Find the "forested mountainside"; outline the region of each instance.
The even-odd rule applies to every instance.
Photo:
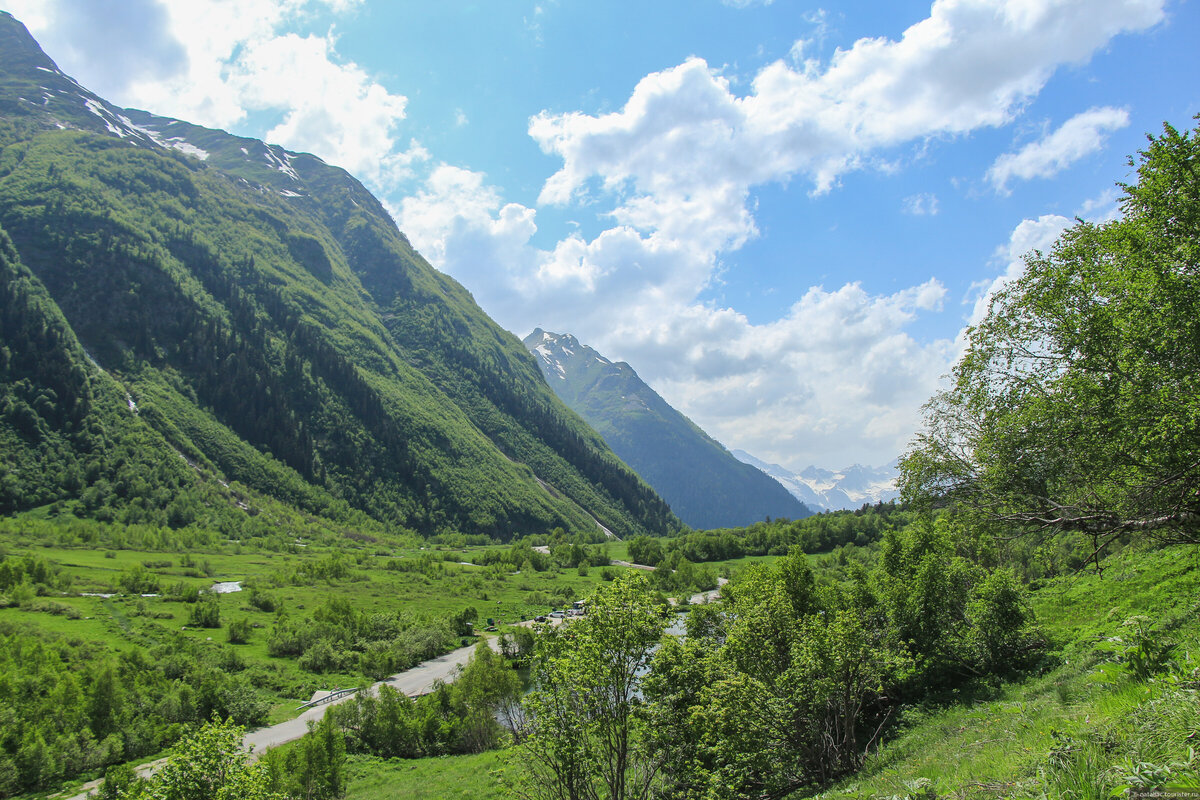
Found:
[[[527,348],[536,355],[544,376],[561,399],[597,430],[613,450],[660,494],[683,521],[694,528],[709,529],[749,525],[768,517],[801,518],[813,513],[774,479],[755,467],[743,463],[650,388],[627,363],[610,361],[571,335],[546,332],[538,328],[523,340]]]
[[[248,525],[252,513],[238,487],[278,499],[311,514],[340,519],[365,514],[389,526],[426,533],[459,532],[501,537],[554,529],[664,534],[680,525],[668,506],[550,391],[520,342],[489,319],[462,286],[430,266],[412,247],[377,200],[355,178],[315,157],[139,111],[115,108],[61,72],[13,16],[0,12],[0,296],[3,306],[0,377],[0,507],[6,514],[58,501],[80,515],[132,523]]]

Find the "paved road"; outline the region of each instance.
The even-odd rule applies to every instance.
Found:
[[[457,667],[467,665],[476,646],[472,645],[457,649],[437,658],[422,663],[404,672],[371,686],[364,691],[375,693],[381,685],[386,684],[409,696],[414,696],[429,693],[438,681],[449,682]],[[297,717],[274,725],[247,733],[243,744],[259,754],[268,749],[300,738],[306,733],[308,722],[318,722],[331,706],[344,702],[355,695],[347,695],[339,699],[310,708]]]

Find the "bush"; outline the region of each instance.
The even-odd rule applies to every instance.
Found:
[[[244,644],[248,643],[251,632],[251,625],[248,619],[242,617],[242,619],[230,622],[228,626],[228,642],[231,644]]]
[[[189,610],[188,625],[193,627],[214,628],[220,628],[220,609],[218,601],[214,596],[194,604]]]

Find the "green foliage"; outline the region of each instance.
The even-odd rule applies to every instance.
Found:
[[[798,520],[780,519],[755,523],[747,527],[691,532],[663,541],[664,553],[676,552],[694,563],[729,560],[746,556],[785,555],[795,545],[809,553],[821,553],[846,545],[866,546],[877,541],[889,530],[895,530],[909,523],[915,515],[892,503],[880,503],[875,505],[865,505],[858,510],[828,512]]]
[[[1169,664],[1175,645],[1166,641],[1160,632],[1153,631],[1149,618],[1138,615],[1125,621],[1124,626],[1128,632],[1122,640],[1126,645],[1122,654],[1128,669],[1137,680],[1145,681],[1165,670]]]
[[[227,635],[227,639],[230,644],[245,644],[249,642],[252,630],[250,621],[246,617],[238,620],[232,621],[228,624]]]
[[[467,666],[461,669],[452,685],[439,685],[433,693],[413,700],[384,683],[376,692],[360,692],[352,700],[331,708],[326,717],[344,734],[346,748],[351,752],[391,758],[416,758],[425,756],[482,752],[499,746],[503,729],[497,717],[514,726],[519,719],[520,677],[482,640]]]
[[[935,396],[926,407],[926,430],[902,462],[904,495],[912,500],[953,502],[1032,531],[1075,531],[1090,537],[1095,563],[1106,546],[1123,536],[1151,536],[1174,542],[1200,542],[1200,498],[1193,489],[1200,480],[1200,400],[1200,330],[1195,310],[1200,302],[1200,129],[1181,133],[1168,125],[1130,165],[1137,168],[1136,183],[1124,186],[1123,218],[1099,225],[1081,221],[1061,235],[1050,252],[1028,255],[1024,274],[1006,285],[993,299],[986,317],[971,332],[967,351],[954,370],[954,387]]]
[[[527,727],[516,754],[522,769],[513,781],[524,796],[550,798],[599,796],[633,798],[648,798],[660,765],[659,756],[650,751],[645,718],[639,711],[642,680],[666,625],[650,594],[647,580],[637,573],[597,588],[586,617],[541,636],[533,661],[533,691],[526,697]]]
[[[309,800],[336,800],[346,795],[347,787],[345,736],[328,714],[316,723],[309,721],[307,734],[281,757],[273,753],[269,754],[267,769],[272,775],[274,785],[287,787],[287,796]]]
[[[202,720],[214,713],[230,715],[242,723],[260,723],[267,709],[244,678],[231,676],[211,664],[184,638],[151,651],[133,650],[116,654],[97,644],[48,634],[0,622],[0,739],[0,777],[6,760],[18,769],[5,794],[46,788],[61,780],[156,752],[179,736],[178,724]]]
[[[227,721],[215,721],[206,724],[177,743],[163,766],[143,783],[130,783],[118,796],[123,800],[284,800],[284,796],[272,788],[270,777],[264,764],[250,762],[242,744],[244,729]]]
[[[646,536],[639,536],[628,541],[627,546],[628,558],[633,563],[651,566],[656,566],[663,558],[663,549],[660,541]]]
[[[220,604],[216,595],[209,595],[204,599],[191,605],[188,614],[188,625],[205,628],[221,628],[220,615]]]

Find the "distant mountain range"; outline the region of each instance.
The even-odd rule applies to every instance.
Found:
[[[895,484],[898,476],[896,461],[881,467],[855,465],[836,472],[811,466],[799,473],[794,473],[779,465],[765,462],[741,450],[735,450],[731,453],[744,463],[758,468],[778,481],[795,497],[811,508],[818,510],[856,509],[867,503],[886,502],[900,496]]]
[[[536,356],[544,377],[560,398],[603,436],[608,445],[665,499],[677,516],[690,526],[701,529],[742,526],[770,517],[802,518],[812,512],[777,481],[741,461],[658,395],[625,362],[612,362],[571,335],[546,332],[539,328],[526,337],[523,344]]]
[[[332,527],[356,530],[364,519],[390,530],[511,536],[553,531],[667,534],[681,525],[665,504],[547,385],[521,342],[486,316],[463,287],[418,255],[383,206],[352,176],[312,155],[111,104],[60,71],[19,21],[0,10],[0,514],[40,508],[104,521],[219,530],[223,536],[282,535],[288,518],[329,519]],[[271,521],[258,514],[268,501],[279,511]]]

